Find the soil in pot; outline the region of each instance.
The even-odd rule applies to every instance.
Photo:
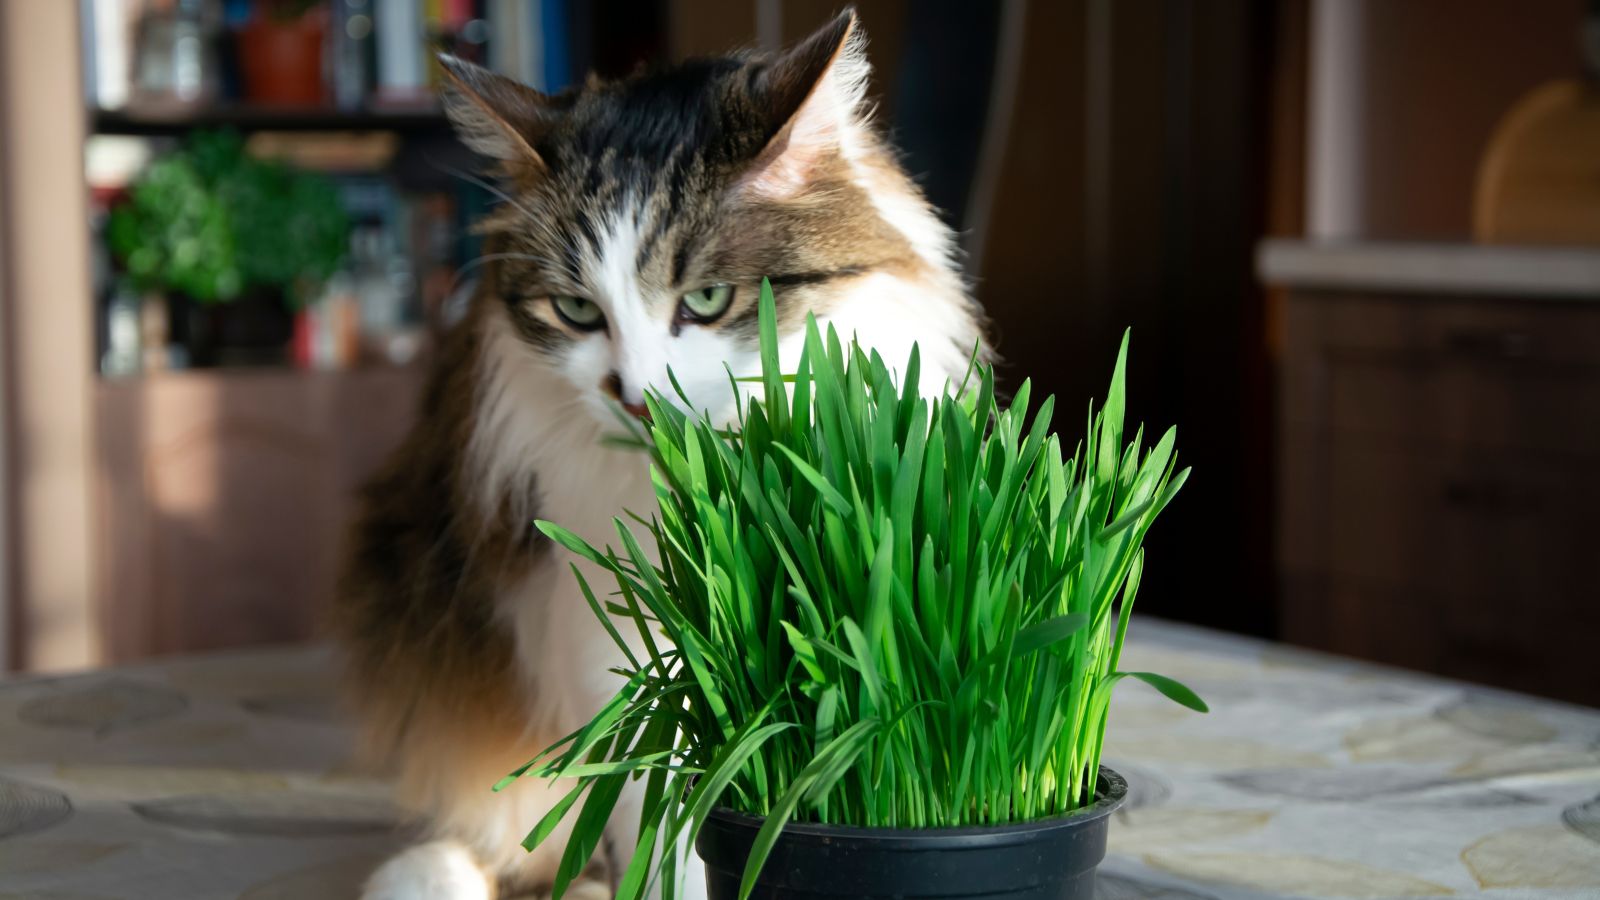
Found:
[[[1128,784],[1112,770],[1101,767],[1096,803],[1066,816],[998,827],[912,830],[875,829],[799,824],[790,824],[774,846],[751,897],[757,900],[916,900],[921,897],[979,900],[1093,900],[1095,871],[1104,856],[1110,815],[1125,799]],[[696,841],[696,850],[706,864],[709,900],[735,900],[749,851],[763,819],[718,809],[707,819]]]

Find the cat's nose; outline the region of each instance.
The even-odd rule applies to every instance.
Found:
[[[619,374],[614,371],[607,374],[601,383],[602,391],[621,405],[625,411],[632,415],[643,419],[649,417],[648,407],[642,402],[634,402],[624,399],[624,388],[622,380]]]

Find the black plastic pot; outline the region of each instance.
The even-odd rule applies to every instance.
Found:
[[[1125,780],[1111,769],[1100,768],[1096,803],[1066,816],[1007,826],[916,830],[876,829],[791,823],[776,842],[751,896],[760,900],[795,900],[952,898],[1022,900],[1093,900],[1095,871],[1104,856],[1110,815],[1122,803],[1128,790]],[[696,850],[706,864],[709,900],[736,900],[747,856],[763,819],[718,809],[707,818],[696,841]]]
[[[278,365],[286,361],[288,345],[293,335],[293,317],[279,291],[254,288],[227,302],[201,303],[176,294],[170,296],[171,321],[182,324],[174,330],[173,339],[187,347],[190,365],[196,367]]]

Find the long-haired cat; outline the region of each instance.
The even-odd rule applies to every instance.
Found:
[[[621,659],[579,592],[568,562],[531,529],[536,516],[556,521],[599,544],[616,541],[611,520],[628,508],[647,515],[654,505],[644,454],[605,443],[623,410],[639,412],[645,387],[667,389],[669,368],[695,407],[730,422],[736,409],[728,376],[758,372],[756,303],[762,277],[774,284],[786,365],[794,365],[806,312],[900,364],[917,341],[927,390],[961,375],[980,336],[980,317],[953,264],[953,238],[871,129],[862,103],[868,68],[855,14],[846,12],[799,45],[777,55],[716,58],[549,96],[452,59],[446,108],[468,145],[496,161],[506,202],[485,223],[487,262],[470,310],[442,343],[413,432],[364,493],[341,585],[337,620],[368,746],[396,770],[399,800],[424,820],[430,837],[382,865],[366,883],[367,898],[482,898],[536,894],[550,884],[563,847],[560,838],[529,855],[518,842],[566,789],[526,777],[498,795],[489,786],[589,717],[621,684],[608,670]],[[594,860],[589,891],[604,897],[636,840],[638,798],[625,797]]]

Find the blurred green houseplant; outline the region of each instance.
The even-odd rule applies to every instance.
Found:
[[[350,223],[333,183],[321,176],[250,156],[237,133],[195,132],[179,149],[154,161],[132,186],[126,201],[112,210],[107,228],[107,242],[135,287],[144,292],[176,293],[202,304],[226,303],[251,290],[266,289],[297,305],[306,301],[309,290],[336,271],[348,247]]]

